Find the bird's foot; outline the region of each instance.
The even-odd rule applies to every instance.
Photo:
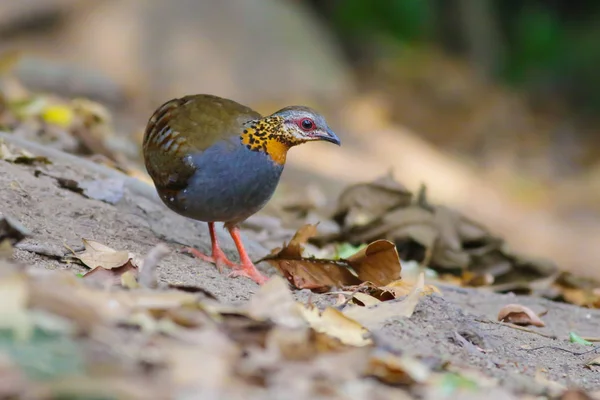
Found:
[[[261,285],[267,282],[268,278],[264,275],[250,262],[246,262],[232,266],[233,270],[228,276],[232,278],[237,277],[245,277],[250,279],[260,285]]]
[[[232,267],[232,268],[237,265],[231,261],[227,258],[225,254],[220,248],[214,249],[211,257],[207,255],[194,248],[188,247],[183,249],[182,248],[182,252],[187,253],[208,263],[211,263],[215,265],[220,273],[222,273],[225,266]]]

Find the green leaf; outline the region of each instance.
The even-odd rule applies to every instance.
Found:
[[[334,259],[338,260],[339,259],[346,259],[350,257],[359,251],[367,246],[367,244],[362,244],[355,246],[349,243],[345,242],[337,245],[335,250]]]
[[[570,332],[569,336],[570,342],[575,343],[582,345],[589,346],[593,346],[593,343],[590,342],[580,337],[580,336],[573,332]]]
[[[451,395],[457,391],[462,390],[474,391],[478,389],[478,385],[473,380],[458,374],[454,373],[445,373],[441,381],[441,387],[442,393],[447,396]]]

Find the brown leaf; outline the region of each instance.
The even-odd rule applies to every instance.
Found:
[[[497,316],[498,321],[507,322],[522,326],[533,325],[539,327],[544,327],[545,323],[538,317],[538,315],[529,308],[525,306],[517,304],[510,304],[503,307],[499,312],[498,317]]]
[[[279,252],[279,256],[282,256],[288,258],[293,258],[297,257],[298,259],[302,258],[303,245],[307,243],[310,238],[316,235],[317,231],[317,224],[308,224],[301,227],[295,234],[288,245],[283,247],[285,248]]]
[[[325,291],[334,286],[343,286],[357,284],[361,281],[351,273],[344,261],[324,260],[302,257],[303,246],[308,240],[308,239],[316,234],[316,225],[305,225],[297,231],[289,244],[280,249],[276,249],[268,256],[261,260],[267,262],[279,270],[292,285],[299,289],[309,289],[317,291]]]
[[[347,260],[362,281],[368,281],[378,286],[384,286],[393,281],[400,279],[401,267],[400,260],[394,243],[386,240],[376,240],[349,258]]]
[[[352,301],[356,304],[369,307],[381,303],[381,300],[378,299],[368,294],[357,292],[352,295]]]
[[[381,286],[400,278],[401,267],[399,258],[394,243],[384,240],[375,241],[345,260],[335,260],[308,258],[302,256],[303,246],[307,241],[317,233],[317,225],[306,225],[298,230],[288,245],[274,250],[263,260],[268,262],[282,273],[291,284],[300,289],[306,288],[317,291],[325,291],[335,286],[344,286],[357,285],[364,281],[371,282],[377,286]],[[354,275],[351,270],[355,271],[358,277]]]
[[[394,298],[396,298],[408,295],[413,289],[414,285],[404,280],[397,280],[392,282],[387,285],[379,288],[382,290],[389,293],[393,294]],[[422,295],[429,295],[433,293],[441,294],[441,291],[437,287],[433,285],[428,284],[423,287]]]
[[[284,276],[292,285],[298,289],[309,289],[319,292],[328,290],[333,287],[359,284],[361,281],[352,274],[343,264],[332,261],[313,259],[304,259],[302,260],[279,260],[275,262],[268,260],[267,261],[280,270]]]

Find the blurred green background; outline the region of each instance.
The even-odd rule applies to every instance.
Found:
[[[347,53],[353,61],[360,61],[366,52],[355,51],[362,46],[370,47],[376,42],[388,41],[401,48],[412,48],[434,44],[455,55],[469,60],[474,67],[491,79],[531,93],[562,97],[579,111],[594,114],[600,106],[600,78],[596,68],[600,59],[600,3],[595,1],[535,0],[403,0],[396,1],[376,0],[311,0],[310,4],[323,14],[345,46]]]

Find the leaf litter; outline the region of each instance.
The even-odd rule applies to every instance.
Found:
[[[289,243],[281,248],[274,249],[271,254],[260,260],[267,262],[279,270],[296,289],[309,289],[317,291],[327,291],[334,287],[341,287],[360,284],[367,281],[374,285],[385,285],[400,278],[401,266],[395,245],[389,241],[379,240],[373,242],[360,248],[352,255],[345,259],[326,259],[303,256],[303,247],[309,239],[317,234],[317,225],[308,224],[299,229]]]
[[[0,329],[0,336],[7,332],[17,334],[8,342],[7,347],[24,346],[33,349],[49,326],[48,317],[57,326],[71,326],[52,331],[58,346],[69,346],[71,358],[79,363],[75,378],[69,379],[70,374],[59,374],[48,381],[40,381],[25,373],[19,394],[40,394],[40,398],[49,398],[58,393],[79,396],[102,393],[109,397],[145,398],[149,396],[168,393],[211,392],[223,397],[238,398],[248,391],[287,381],[293,376],[304,385],[307,393],[316,393],[324,383],[338,395],[343,381],[366,385],[365,377],[374,377],[384,386],[376,386],[374,390],[404,393],[394,385],[418,388],[440,374],[418,358],[392,353],[381,347],[370,333],[388,318],[410,318],[423,288],[422,280],[404,300],[369,307],[349,306],[341,310],[331,307],[321,309],[295,301],[286,279],[275,276],[259,289],[248,303],[239,305],[222,304],[200,292],[183,291],[164,286],[118,284],[108,291],[65,271],[39,271],[2,259],[1,287],[10,289],[1,291],[3,315],[14,315]],[[94,269],[115,270],[134,259],[128,252],[115,250],[98,242],[85,240],[85,250],[76,256]],[[25,361],[9,351],[10,371],[22,371]],[[46,355],[45,349],[38,352],[38,357],[48,363],[44,368],[54,368],[58,360]],[[89,353],[101,350],[104,373],[93,367],[97,361]],[[145,260],[159,260],[167,252],[163,249],[151,250]],[[141,335],[147,339],[132,342],[129,338]],[[307,373],[311,371],[319,371],[319,377]]]
[[[416,278],[420,272],[426,272],[431,279],[442,283],[466,287],[480,287],[500,293],[527,294],[592,308],[600,308],[600,282],[561,271],[550,261],[531,257],[513,251],[504,240],[476,221],[448,207],[431,203],[427,196],[427,189],[424,185],[414,193],[397,181],[390,172],[371,182],[357,183],[346,188],[339,196],[333,212],[329,215],[322,214],[314,219],[314,206],[286,208],[284,204],[274,212],[288,226],[296,225],[299,231],[311,220],[327,226],[320,235],[314,232],[306,237],[295,237],[291,242],[300,240],[301,246],[319,257],[302,256],[294,242],[291,253],[272,253],[264,259],[278,269],[297,287],[325,291],[334,287],[358,285],[356,272],[348,274],[348,259],[361,250],[376,243],[386,243],[390,248],[394,245],[403,264],[416,263],[418,270],[403,277],[406,282],[411,274]],[[282,232],[269,237],[264,243],[271,243],[274,237],[286,235]],[[271,232],[279,232],[282,228],[270,227]],[[369,272],[383,273],[375,268]]]

